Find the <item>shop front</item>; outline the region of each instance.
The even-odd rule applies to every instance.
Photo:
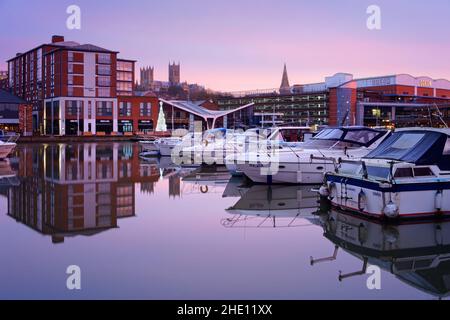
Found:
[[[96,132],[98,133],[102,132],[106,134],[111,134],[112,131],[113,133],[113,121],[111,120],[96,120]]]
[[[151,120],[139,120],[138,123],[138,131],[149,131],[153,130],[153,121]]]
[[[118,120],[118,130],[120,133],[133,132],[133,124],[132,120]]]
[[[83,122],[81,119],[80,121],[71,119],[72,120],[66,120],[65,123],[65,134],[68,135],[81,135],[83,131]]]

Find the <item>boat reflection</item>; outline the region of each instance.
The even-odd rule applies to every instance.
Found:
[[[408,285],[439,298],[448,297],[450,290],[450,220],[445,220],[393,225],[385,225],[343,212],[333,210],[329,213],[321,215],[321,224],[324,230],[324,236],[335,245],[334,253],[329,257],[317,259],[311,258],[311,265],[326,261],[332,261],[337,259],[339,249],[346,251],[362,261],[361,269],[354,272],[340,273],[338,279],[342,281],[347,278],[365,274],[368,264],[375,265],[391,273]]]
[[[159,179],[159,171],[157,167],[141,166],[138,156],[138,145],[131,143],[115,143],[111,144],[91,143],[89,144],[61,144],[34,146],[21,146],[17,149],[18,165],[18,176],[20,184],[10,187],[7,192],[8,202],[8,215],[18,221],[42,234],[51,236],[53,243],[62,243],[65,238],[81,235],[90,236],[118,226],[118,219],[131,217],[135,216],[135,183],[141,183],[141,189],[153,189],[154,185]]]
[[[226,227],[265,228],[286,227],[290,227],[310,225],[310,220],[316,220],[315,212],[318,206],[318,197],[316,192],[311,190],[315,187],[310,186],[292,185],[288,186],[278,185],[253,185],[246,191],[235,205],[225,211],[233,216],[222,220],[222,225]]]

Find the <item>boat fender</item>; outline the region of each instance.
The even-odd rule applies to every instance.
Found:
[[[358,207],[359,211],[364,211],[364,210],[366,207],[367,202],[367,198],[366,195],[362,189],[358,195]]]
[[[320,196],[324,197],[328,197],[330,194],[330,192],[327,185],[325,184],[323,185],[319,188],[319,192]]]
[[[330,200],[331,200],[335,197],[333,196],[337,196],[337,188],[335,183],[334,182],[330,182],[328,185],[329,195]]]
[[[398,206],[393,202],[391,201],[384,207],[383,211],[384,215],[388,217],[389,218],[397,218],[399,214]]]
[[[200,192],[204,194],[208,193],[209,189],[208,186],[201,186],[200,188]]]
[[[441,211],[442,209],[443,192],[442,190],[438,190],[435,196],[435,207],[437,211]]]

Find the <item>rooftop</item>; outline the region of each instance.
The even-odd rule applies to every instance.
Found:
[[[15,104],[25,104],[28,103],[24,100],[16,96],[8,91],[1,89],[0,90],[0,103]]]

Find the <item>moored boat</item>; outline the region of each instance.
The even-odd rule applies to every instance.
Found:
[[[322,190],[323,195],[329,194],[332,206],[379,218],[411,218],[448,215],[450,211],[450,129],[420,128],[408,128],[397,130],[374,150],[359,161],[344,161],[339,164],[336,171],[327,173],[326,178],[326,185]]]

